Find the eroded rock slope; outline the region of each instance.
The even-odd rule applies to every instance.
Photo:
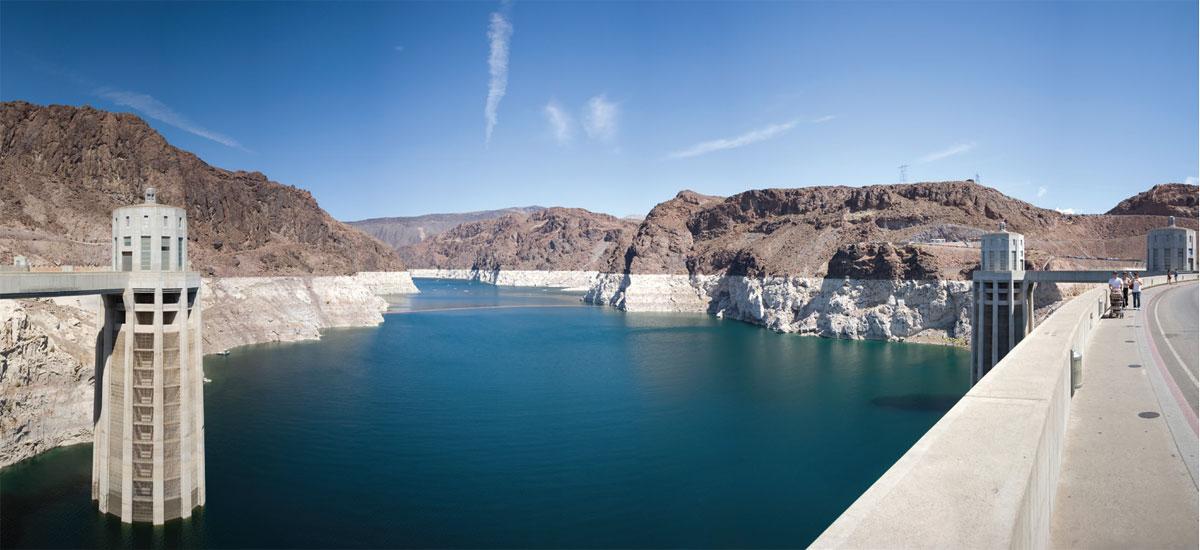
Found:
[[[62,105],[40,106],[18,101],[0,103],[0,262],[11,263],[12,254],[26,255],[36,264],[106,265],[110,256],[110,214],[113,208],[141,202],[145,187],[157,187],[159,202],[186,207],[189,223],[189,258],[193,268],[207,275],[242,275],[350,274],[360,271],[402,271],[404,266],[393,249],[329,216],[306,190],[273,182],[259,172],[231,171],[213,167],[192,154],[170,145],[160,134],[135,115]]]
[[[446,269],[463,269],[490,272],[505,270],[576,271],[618,271],[624,267],[624,257],[638,222],[576,208],[553,207],[527,214],[516,213],[489,220],[465,223],[411,247],[410,255],[414,268]]]

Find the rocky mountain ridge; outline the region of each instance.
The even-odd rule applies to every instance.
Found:
[[[8,263],[16,253],[42,264],[107,265],[109,256],[110,214],[115,207],[139,203],[146,187],[157,187],[159,202],[185,207],[189,220],[189,257],[194,269],[210,275],[349,274],[360,271],[401,271],[405,266],[393,249],[329,216],[306,190],[273,182],[261,173],[225,170],[211,166],[194,155],[171,145],[157,132],[136,115],[59,105],[41,106],[19,101],[0,103],[0,262]]]
[[[623,268],[625,254],[638,223],[577,208],[552,207],[529,213],[512,213],[493,219],[465,223],[410,247],[407,254],[415,268],[447,269],[469,269],[483,271],[512,270],[611,271]]]
[[[416,216],[373,218],[347,222],[351,226],[357,228],[396,249],[403,256],[407,248],[444,232],[464,223],[494,219],[509,214],[530,214],[545,208],[540,206],[527,206],[491,210],[456,213],[439,213]]]
[[[1148,190],[1126,199],[1105,214],[1112,215],[1149,215],[1166,216],[1173,215],[1180,218],[1195,219],[1200,215],[1200,186],[1181,183],[1158,184]]]
[[[504,217],[487,224],[464,224],[412,251],[414,266],[446,269],[499,269],[515,271],[578,270],[631,274],[720,275],[758,277],[850,277],[855,279],[934,280],[964,280],[979,260],[973,243],[1004,221],[1009,229],[1026,235],[1030,267],[1097,267],[1118,261],[1127,263],[1144,257],[1144,234],[1167,223],[1164,215],[1138,214],[1186,205],[1176,188],[1171,195],[1160,190],[1138,200],[1124,215],[1070,215],[1035,206],[969,180],[856,187],[836,186],[750,190],[728,197],[714,197],[685,190],[654,208],[635,228],[624,251],[613,249],[611,240],[603,244],[605,261],[582,262],[566,257],[553,238],[526,233],[535,225]],[[567,255],[576,254],[586,241],[600,248],[594,233],[575,235]],[[603,216],[576,209],[554,209],[558,216]],[[504,248],[517,241],[528,248],[520,254]],[[1180,218],[1180,225],[1196,228],[1195,218]]]

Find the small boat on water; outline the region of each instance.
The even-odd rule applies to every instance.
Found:
[[[212,379],[206,377],[202,380],[206,383],[211,383],[212,381]]]
[[[225,350],[217,352],[216,351],[216,355],[223,356],[227,356],[231,353],[230,352],[229,350]]]

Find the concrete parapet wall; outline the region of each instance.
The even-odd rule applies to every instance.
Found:
[[[1048,546],[1051,507],[1055,492],[1070,401],[1070,349],[1082,349],[1104,309],[1105,291],[1097,287],[1066,304],[1020,343],[892,467],[834,522],[813,545],[817,547],[933,547],[952,548],[1009,547],[1040,548]]]
[[[812,547],[887,548],[1044,548],[1049,546],[1051,512],[1057,488],[1070,403],[1070,351],[1084,349],[1107,305],[1106,289],[1098,285],[1070,301],[1034,329],[815,541]],[[1165,283],[1165,276],[1143,277],[1146,288]],[[1179,280],[1196,280],[1196,274],[1185,274]],[[1090,357],[1084,356],[1085,370]]]

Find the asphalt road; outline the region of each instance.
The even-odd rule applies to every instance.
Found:
[[[1195,282],[1185,282],[1148,289],[1144,295],[1143,305],[1146,309],[1144,315],[1159,354],[1165,362],[1174,381],[1195,413],[1200,413],[1198,408],[1200,368],[1200,301],[1200,286]]]

